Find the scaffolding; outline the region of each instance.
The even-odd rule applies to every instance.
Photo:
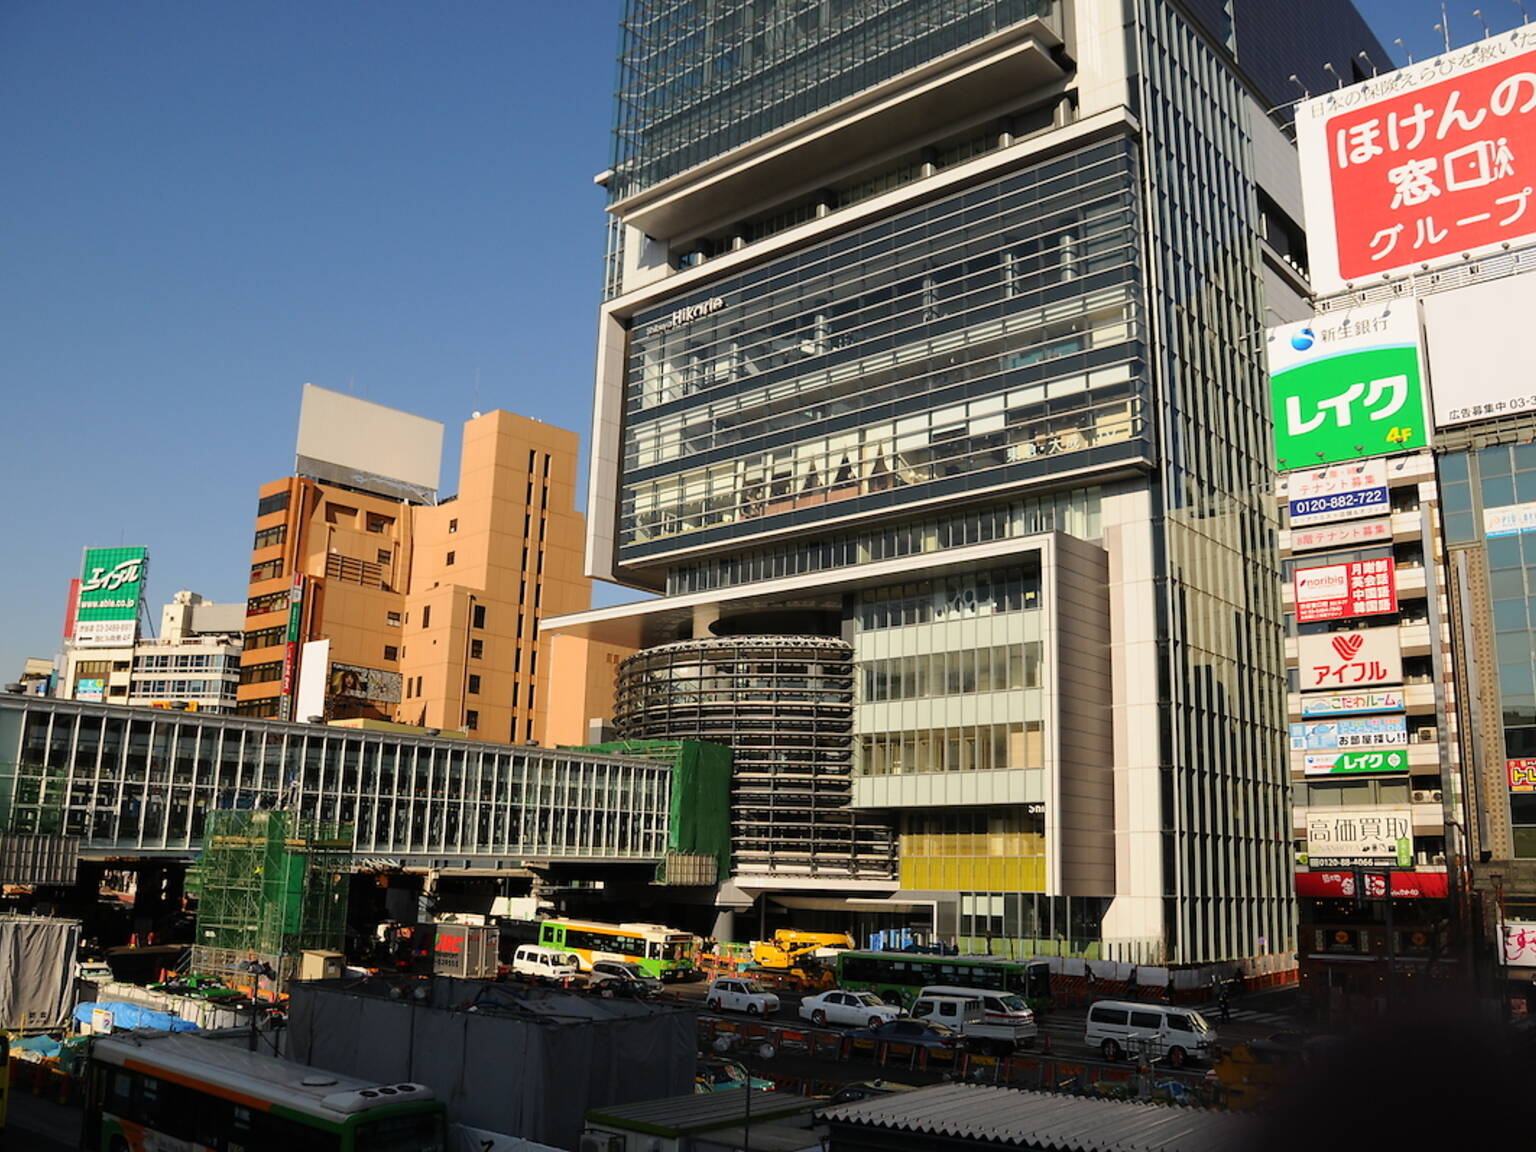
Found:
[[[281,994],[296,973],[301,952],[312,949],[339,950],[344,941],[351,836],[346,829],[300,821],[287,812],[260,810],[219,810],[209,815],[203,850],[187,881],[199,899],[192,967],[196,972],[221,976],[232,986]],[[260,985],[257,971],[270,982]]]

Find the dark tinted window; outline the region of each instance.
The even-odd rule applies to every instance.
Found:
[[[1161,1027],[1161,1017],[1159,1013],[1142,1011],[1131,1011],[1130,1016],[1130,1022],[1133,1027],[1157,1029]]]
[[[1127,1023],[1128,1014],[1125,1010],[1101,1007],[1095,1007],[1090,1014],[1093,1021],[1097,1023],[1123,1025]]]
[[[1171,1028],[1182,1031],[1189,1032],[1193,1032],[1194,1028],[1188,1016],[1170,1013],[1165,1017]]]

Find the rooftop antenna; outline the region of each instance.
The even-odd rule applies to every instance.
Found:
[[[1448,53],[1451,51],[1451,39],[1449,29],[1448,17],[1445,4],[1442,0],[1441,6],[1442,12],[1442,20],[1433,26],[1435,31],[1441,32],[1443,40],[1444,51]]]
[[[1412,53],[1407,48],[1402,38],[1397,38],[1392,42],[1404,51],[1409,65],[1414,64],[1414,59]]]
[[[473,402],[472,409],[478,413],[480,409],[480,368],[477,364],[475,368]]]
[[[1473,9],[1472,14],[1482,28],[1485,39],[1492,35],[1489,27],[1480,9]]]
[[[1529,19],[1528,14],[1524,6],[1523,0],[1512,0],[1520,10],[1522,17],[1522,25],[1527,24]]]
[[[1337,87],[1341,89],[1344,86],[1342,78],[1333,66],[1331,62],[1324,62],[1322,66],[1323,70],[1333,76],[1337,82]]]
[[[1372,78],[1375,78],[1378,74],[1379,70],[1373,59],[1369,55],[1366,51],[1362,50],[1357,53],[1357,58],[1362,59],[1370,66]]]
[[[1289,81],[1301,91],[1303,100],[1310,98],[1310,92],[1302,83],[1296,74],[1293,73],[1288,76]]]

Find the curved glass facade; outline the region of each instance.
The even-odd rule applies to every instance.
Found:
[[[640,312],[632,320],[625,384],[620,551],[625,560],[842,515],[1035,479],[1065,470],[1146,459],[1140,253],[1134,211],[1136,164],[1128,143],[1115,140],[1080,150],[873,224]]]
[[[833,638],[767,635],[689,640],[648,649],[621,664],[617,680],[614,723],[622,739],[699,739],[733,748],[732,848],[736,873],[774,873],[883,878],[891,874],[893,847],[890,832],[880,821],[850,811],[854,681],[851,645]]]

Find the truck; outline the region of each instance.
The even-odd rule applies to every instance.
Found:
[[[810,932],[793,929],[780,929],[775,932],[771,941],[752,941],[752,960],[757,967],[770,970],[817,969],[829,966],[825,961],[838,951],[850,949],[854,946],[852,938],[845,933]]]
[[[912,1019],[926,1019],[947,1025],[966,1038],[973,1049],[985,1049],[1000,1054],[1010,1054],[1020,1048],[1032,1045],[1038,1033],[1038,1025],[1032,1020],[1007,1020],[988,1013],[980,995],[970,996],[925,993],[914,1000],[910,1014]]]

